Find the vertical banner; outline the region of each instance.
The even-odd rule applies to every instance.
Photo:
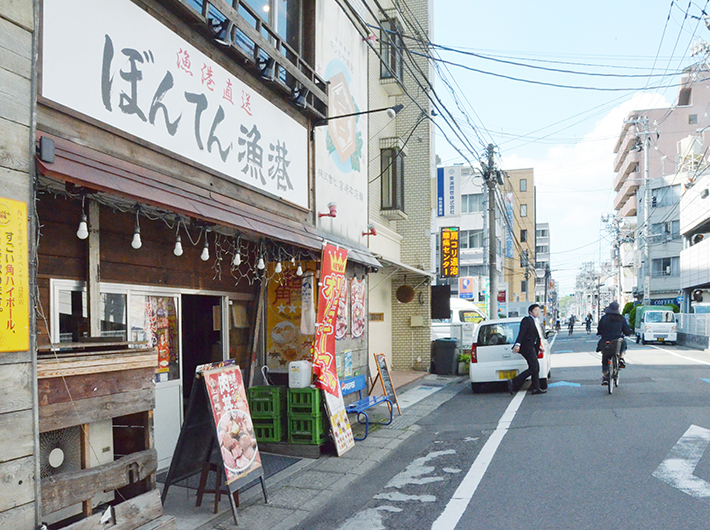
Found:
[[[344,282],[338,304],[336,331],[336,340],[344,340],[347,336],[349,325],[349,316],[348,293],[348,283],[346,279]]]
[[[506,219],[507,217],[506,230],[506,258],[514,258],[514,236],[511,229],[514,226],[513,221],[514,217],[513,208],[513,193],[507,193],[505,197]]]
[[[461,166],[454,166],[456,167],[438,168],[437,173],[437,217],[456,217],[460,215],[461,209],[460,205],[461,197]]]
[[[0,352],[10,352],[25,351],[29,349],[29,294],[27,212],[26,203],[9,199],[0,199]]]
[[[356,278],[351,279],[351,334],[353,339],[357,339],[363,336],[366,323],[365,301],[366,291],[366,284],[365,280],[359,280]]]
[[[220,368],[210,369],[202,371],[217,434],[217,440],[224,466],[227,485],[246,476],[261,467],[261,461],[248,405],[240,368],[236,365],[228,365]],[[199,371],[205,367],[197,367]]]
[[[303,279],[296,274],[297,265],[284,260],[281,275],[275,275],[274,271],[275,263],[269,263],[269,277],[276,279],[269,280],[267,292],[268,299],[267,306],[267,365],[272,372],[284,372],[288,370],[288,364],[293,361],[304,360],[309,360],[312,354],[311,350],[314,338],[313,334],[304,334],[303,331],[313,331],[302,322],[303,298]],[[313,269],[315,265],[309,262],[302,268]],[[306,312],[310,311],[310,306],[306,304]]]
[[[507,306],[508,298],[508,289],[507,285],[499,290],[497,294],[498,310],[498,314],[499,318],[508,318],[508,310]]]
[[[347,261],[347,250],[326,244],[323,249],[319,290],[318,313],[313,361],[313,371],[316,376],[316,387],[324,390],[331,428],[338,455],[342,454],[354,446],[354,439],[345,407],[337,374],[335,350],[335,337],[338,308],[342,291],[345,287],[345,272]]]
[[[441,277],[457,277],[459,273],[459,231],[458,227],[443,227],[440,232],[441,252]]]

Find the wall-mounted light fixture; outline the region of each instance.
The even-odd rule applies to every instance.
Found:
[[[352,113],[339,116],[334,116],[319,120],[313,123],[314,128],[319,126],[326,125],[329,121],[337,119],[351,117],[379,112],[386,112],[389,118],[392,119],[405,107],[401,103],[393,106]]]
[[[363,237],[364,236],[376,236],[377,234],[376,229],[374,223],[370,223],[367,227],[368,230],[366,232],[362,232]]]
[[[299,85],[292,90],[291,94],[291,98],[294,104],[298,107],[302,108],[306,108],[307,104],[307,99],[309,92],[307,89]]]
[[[223,46],[231,46],[234,39],[233,38],[234,25],[232,21],[226,18],[222,21],[215,19],[210,19],[209,24],[209,29],[215,42]]]
[[[260,58],[257,63],[259,70],[259,74],[262,79],[266,81],[273,82],[275,79],[275,63],[274,59],[269,57],[270,58]]]
[[[232,262],[233,267],[237,267],[241,265],[241,256],[240,252],[241,240],[241,236],[239,236],[236,241],[235,244],[235,251],[234,256]]]
[[[183,248],[181,242],[181,235],[177,234],[174,248],[173,252],[175,256],[180,257],[183,253]]]
[[[337,205],[335,202],[331,202],[327,204],[329,211],[326,213],[319,212],[318,215],[319,218],[325,217],[329,217],[334,218],[337,216]]]

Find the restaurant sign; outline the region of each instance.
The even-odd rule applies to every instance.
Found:
[[[258,93],[129,0],[44,0],[41,96],[214,170],[265,193],[275,196],[308,209],[308,139],[306,129]]]
[[[27,215],[26,203],[8,199],[0,198],[0,352],[14,352],[29,350],[29,293],[28,254]]]

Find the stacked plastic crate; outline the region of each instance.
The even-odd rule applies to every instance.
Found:
[[[255,434],[259,443],[266,443],[280,442],[284,439],[286,423],[286,387],[280,386],[257,386],[248,388],[248,401]]]
[[[325,442],[329,431],[329,426],[321,395],[321,390],[312,388],[289,388],[287,393],[288,411],[288,442],[296,444],[319,445]]]

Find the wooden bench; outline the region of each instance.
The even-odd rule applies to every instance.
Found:
[[[370,419],[366,411],[375,406],[382,403],[386,403],[388,407],[390,418],[386,423],[380,422],[375,422],[382,425],[388,425],[392,423],[393,419],[393,404],[387,396],[374,396],[362,397],[362,391],[367,389],[366,376],[360,375],[347,379],[341,381],[341,388],[343,396],[358,392],[359,400],[346,406],[346,412],[349,414],[357,414],[358,422],[365,425],[365,435],[361,438],[354,438],[358,441],[364,440],[368,436]],[[364,421],[361,419],[364,415]]]

